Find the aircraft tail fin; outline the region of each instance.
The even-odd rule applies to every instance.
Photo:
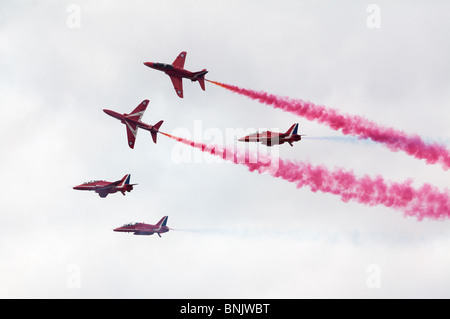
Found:
[[[295,135],[293,134],[297,135],[298,133],[298,123],[294,123],[296,124],[293,124],[285,134],[288,135]]]
[[[157,133],[159,132],[159,128],[160,128],[163,122],[163,120],[160,121],[154,125],[152,130],[150,131],[152,136],[152,138],[155,144],[157,143]]]
[[[155,225],[160,226],[166,226],[168,218],[168,216],[165,216]]]
[[[117,186],[122,187],[125,185],[129,184],[130,180],[130,176],[132,175],[129,174],[127,174],[120,180],[120,184]]]

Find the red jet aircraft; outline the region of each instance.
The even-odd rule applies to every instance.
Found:
[[[121,227],[115,228],[114,231],[121,232],[134,232],[134,235],[152,235],[156,232],[160,238],[162,233],[168,232],[170,228],[166,226],[168,218],[168,216],[164,216],[156,225],[152,225],[143,223],[134,223],[126,224]]]
[[[157,141],[157,134],[159,131],[159,129],[163,122],[162,120],[157,123],[153,126],[142,122],[140,120],[144,113],[147,107],[149,100],[144,100],[141,104],[134,109],[130,114],[120,114],[116,112],[110,110],[104,109],[103,111],[107,114],[119,120],[126,125],[126,129],[127,133],[129,147],[133,149],[134,147],[136,137],[138,128],[141,128],[150,132],[152,136],[154,143],[158,142]]]
[[[201,71],[195,72],[191,72],[184,69],[185,60],[187,52],[183,51],[178,56],[172,64],[159,63],[149,62],[144,62],[144,65],[157,70],[165,72],[170,78],[172,82],[176,92],[180,98],[183,98],[183,91],[182,78],[187,78],[193,81],[198,81],[202,89],[205,90],[204,75],[209,72],[205,69]]]
[[[99,194],[100,198],[105,198],[108,194],[115,193],[119,191],[125,196],[125,192],[129,192],[133,190],[133,186],[138,184],[130,184],[130,174],[126,174],[122,179],[115,182],[109,182],[100,180],[87,182],[83,184],[73,187],[73,189],[78,190],[85,190],[94,191]]]
[[[292,125],[286,133],[279,133],[275,132],[267,131],[261,133],[259,132],[246,136],[242,138],[238,139],[238,141],[247,142],[260,142],[265,145],[270,146],[280,144],[280,145],[286,142],[293,146],[293,144],[291,143],[301,140],[301,135],[297,134],[298,128],[298,123]]]

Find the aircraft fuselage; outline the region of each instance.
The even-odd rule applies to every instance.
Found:
[[[125,192],[129,192],[133,189],[133,185],[137,185],[129,183],[131,175],[127,174],[120,180],[114,182],[110,182],[102,180],[97,180],[84,183],[73,187],[73,189],[78,190],[83,190],[94,191],[100,195],[100,197],[105,197],[109,194],[115,193],[120,191],[125,196]]]
[[[153,126],[134,119],[132,118],[127,118],[128,114],[121,114],[111,110],[106,109],[102,110],[107,114],[121,121],[121,123],[126,124],[126,122],[135,124],[138,127],[148,131],[157,131]]]
[[[133,232],[135,236],[136,235],[152,235],[155,233],[161,234],[169,231],[169,228],[166,226],[161,226],[153,225],[142,223],[137,223],[135,224],[129,225],[125,225],[121,227],[115,228],[114,231],[119,232]]]
[[[145,62],[144,64],[149,67],[163,72],[167,74],[168,76],[172,76],[190,79],[192,81],[197,81],[199,77],[203,76],[209,71],[206,71],[192,72],[180,67],[174,66],[170,64],[161,63],[153,62]]]
[[[261,142],[262,144],[270,146],[275,145],[280,145],[286,142],[290,144],[301,140],[301,136],[296,134],[291,134],[290,136],[286,136],[285,134],[276,133],[268,131],[268,132],[257,133],[247,136],[243,138],[239,139],[239,141],[248,142]]]

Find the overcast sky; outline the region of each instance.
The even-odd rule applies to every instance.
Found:
[[[141,121],[151,124],[164,120],[161,130],[207,143],[232,145],[239,136],[227,136],[226,131],[268,129],[284,131],[298,121],[301,133],[313,137],[343,137],[339,132],[248,99],[207,82],[205,93],[197,83],[184,79],[184,99],[177,97],[169,77],[142,64],[147,61],[171,63],[181,51],[187,51],[185,68],[192,71],[209,70],[208,79],[305,100],[339,109],[343,113],[360,115],[388,127],[392,127],[450,147],[450,41],[449,1],[400,1],[306,1],[4,1],[0,2],[0,167],[0,224],[0,298],[450,298],[450,221],[422,220],[404,216],[402,212],[381,206],[371,207],[352,202],[344,203],[335,195],[313,192],[267,174],[250,173],[245,166],[221,162],[161,135],[156,146],[147,131],[140,130],[133,150],[127,146],[125,126],[102,112],[106,108],[127,114],[146,98],[151,101]],[[269,152],[281,158],[352,170],[357,175],[381,175],[387,180],[401,182],[411,178],[415,187],[428,182],[448,192],[450,172],[372,142],[348,138],[305,139],[293,145],[274,146]],[[95,178],[115,182],[129,172],[135,187],[128,195],[112,194],[103,199],[93,192],[75,191],[72,187]],[[140,236],[111,231],[128,222],[156,223],[165,214],[173,230],[161,236]]]

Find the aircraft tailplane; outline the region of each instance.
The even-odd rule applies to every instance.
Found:
[[[198,81],[203,91],[204,90],[205,92],[205,80],[204,76],[209,72],[205,69],[202,69],[204,70],[195,73],[195,77],[191,80],[194,81]]]
[[[205,92],[205,83],[204,78],[203,76],[199,78],[198,81],[203,91],[204,90]]]
[[[160,121],[153,126],[153,130],[150,131],[152,136],[152,138],[155,144],[157,143],[157,134],[161,125],[162,125],[163,121],[162,119],[161,121]]]

